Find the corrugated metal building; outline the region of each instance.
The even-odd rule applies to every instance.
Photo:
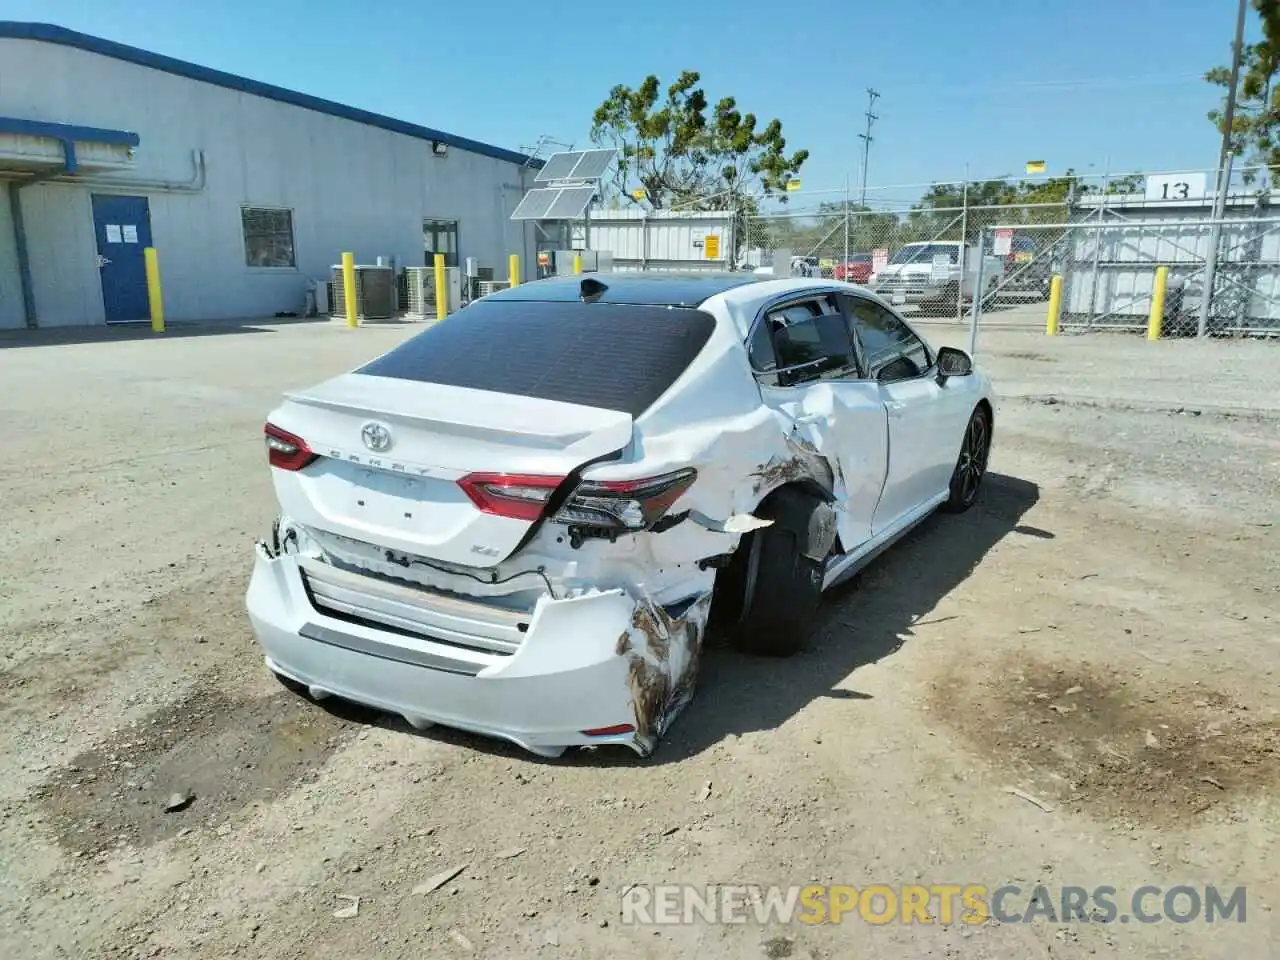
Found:
[[[532,229],[508,219],[538,165],[517,153],[50,25],[0,21],[0,248],[0,329],[136,321],[148,316],[142,249],[150,243],[159,251],[167,317],[177,321],[257,317],[301,310],[311,280],[326,279],[343,250],[354,250],[360,263],[390,256],[400,265],[424,265],[434,252],[444,252],[451,266],[472,255],[505,276],[507,254],[519,252],[527,265],[535,252]]]
[[[588,223],[574,222],[571,231],[571,245],[575,248],[611,252],[614,270],[722,271],[732,268],[735,247],[733,211],[697,211],[622,209],[594,209]]]

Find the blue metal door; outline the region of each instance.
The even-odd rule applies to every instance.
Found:
[[[147,197],[134,196],[95,195],[91,197],[106,322],[111,323],[141,321],[149,319],[149,305],[146,279],[144,249],[152,243]]]

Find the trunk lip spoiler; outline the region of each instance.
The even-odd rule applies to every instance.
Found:
[[[455,434],[462,430],[494,437],[517,437],[544,441],[545,446],[567,447],[605,429],[634,426],[636,416],[624,410],[423,381],[414,381],[350,372],[312,385],[283,392],[282,399],[302,406],[437,430],[446,434]],[[401,406],[386,394],[392,384],[411,384],[431,392],[417,407],[438,410],[438,414],[421,414]],[[513,404],[521,413],[505,424],[474,414],[477,408],[501,403],[504,413],[509,415]],[[566,423],[559,431],[546,429],[548,422]]]

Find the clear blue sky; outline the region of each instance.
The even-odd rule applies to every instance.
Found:
[[[1225,0],[1080,0],[1051,4],[997,0],[916,0],[799,4],[756,0],[564,5],[583,15],[535,14],[533,2],[502,0],[462,3],[391,0],[219,0],[214,4],[164,0],[0,0],[0,18],[49,22],[514,149],[544,134],[586,145],[592,112],[614,83],[637,84],[650,72],[669,82],[683,68],[700,70],[709,99],[732,93],[742,109],[782,120],[789,147],[812,152],[802,176],[805,191],[841,187],[847,174],[857,184],[867,86],[880,90],[869,175],[872,186],[959,179],[967,166],[973,175],[1020,174],[1025,160],[1045,159],[1051,173],[1073,166],[1079,171],[1209,168],[1216,162],[1217,138],[1205,115],[1217,96],[1199,77],[1206,68],[1228,61],[1236,5]]]

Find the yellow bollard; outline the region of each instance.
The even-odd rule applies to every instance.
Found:
[[[1169,270],[1168,266],[1159,266],[1156,271],[1153,285],[1151,309],[1147,332],[1147,340],[1152,341],[1159,340],[1161,336]]]
[[[153,247],[145,247],[144,252],[144,261],[149,303],[151,326],[153,332],[163,333],[165,329],[163,302],[157,250]]]
[[[512,253],[509,257],[509,285],[514,288],[519,285],[520,281],[519,262],[519,256]]]
[[[353,328],[358,327],[358,316],[356,278],[353,252],[343,252],[341,258],[346,319],[348,327]]]
[[[445,259],[445,255],[437,252],[434,256],[434,280],[436,292],[436,314],[437,320],[444,320],[448,314],[448,298]]]
[[[1061,313],[1063,279],[1061,275],[1054,275],[1051,280],[1050,292],[1046,325],[1046,335],[1055,337],[1058,333]]]
[[[580,254],[575,253],[573,261],[573,270],[574,274],[581,274],[583,271],[583,262]]]

